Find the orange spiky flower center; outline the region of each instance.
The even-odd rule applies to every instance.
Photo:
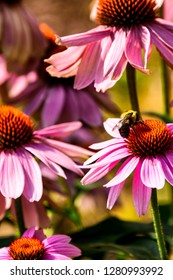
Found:
[[[144,158],[150,156],[164,155],[166,153],[172,150],[173,144],[173,133],[170,129],[170,128],[166,126],[166,124],[158,120],[146,120],[143,124],[141,123],[137,124],[134,126],[134,130],[132,129],[131,128],[130,133],[127,140],[127,145],[132,154],[141,158]]]
[[[9,254],[12,258],[14,260],[41,260],[44,254],[45,250],[43,243],[38,239],[36,238],[21,237],[12,242],[9,248]]]
[[[154,0],[103,0],[99,0],[97,8],[97,20],[99,24],[104,25],[120,28],[129,29],[131,26],[145,23],[152,20],[156,17],[156,1]]]
[[[13,107],[5,105],[1,106],[0,107],[0,149],[3,150],[15,149],[22,146],[22,145],[27,143],[32,139],[33,131],[33,124],[30,118],[22,112],[19,110]]]

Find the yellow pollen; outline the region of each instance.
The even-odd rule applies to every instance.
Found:
[[[41,260],[44,254],[45,250],[43,243],[38,239],[37,238],[33,238],[21,237],[12,242],[9,248],[9,254],[12,258],[14,260]]]
[[[22,146],[22,145],[27,143],[32,139],[33,129],[33,124],[30,118],[22,112],[14,107],[3,105],[4,106],[0,106],[0,150],[16,149],[18,147]]]
[[[156,5],[156,1],[154,0],[103,0],[99,0],[99,2],[97,8],[97,20],[99,24],[104,25],[120,28],[129,29],[132,25],[136,25],[145,23],[149,21],[152,21],[156,16],[156,11],[155,9]]]
[[[141,158],[146,158],[144,157],[152,156],[163,155],[171,150],[172,150],[173,144],[173,134],[171,130],[166,126],[166,124],[158,120],[146,120],[143,124],[139,123],[134,126],[134,130],[131,129],[127,141],[127,145],[132,154]]]

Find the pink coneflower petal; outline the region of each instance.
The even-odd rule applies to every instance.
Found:
[[[118,129],[116,129],[116,126],[121,119],[119,118],[108,118],[103,124],[106,131],[109,135],[115,138],[119,138],[121,140],[119,141],[124,141],[120,135]]]
[[[54,76],[55,75],[59,76],[59,78],[62,74],[67,77],[67,74],[70,75],[69,65],[71,65],[71,70],[73,70],[71,74],[71,77],[74,72],[74,69],[77,73],[78,65],[80,62],[81,57],[86,47],[87,46],[81,46],[79,47],[72,47],[63,52],[52,55],[49,59],[45,59],[45,62],[50,63],[52,63],[52,66],[48,66],[46,69],[46,70],[51,72],[49,73]],[[60,63],[59,64],[57,67],[56,62]]]
[[[50,139],[46,139],[45,142],[46,143],[50,144],[51,146],[56,148],[66,154],[71,157],[85,157],[91,155],[93,155],[93,152],[84,148],[71,144],[63,142],[56,140]]]
[[[140,175],[142,162],[139,162],[134,172],[133,185],[132,190],[132,194],[135,207],[136,210],[138,215],[141,216],[141,215],[145,215],[148,208],[148,206],[150,202],[152,190],[151,188],[147,187],[142,183]]]
[[[17,153],[19,156],[21,164],[24,170],[25,176],[25,185],[23,193],[26,198],[31,202],[35,201],[39,201],[42,195],[43,191],[43,186],[41,173],[40,168],[38,164],[31,154],[26,151],[24,150],[26,149],[22,149],[18,151],[17,152]]]
[[[87,46],[83,55],[75,80],[74,88],[78,89],[79,90],[86,87],[92,83],[94,79],[95,73],[96,75],[97,67],[98,63],[100,54],[100,42],[95,42]],[[90,63],[88,63],[88,57],[90,57]],[[87,75],[84,76],[83,73],[85,71]]]
[[[47,252],[50,253],[50,252],[54,254],[54,253],[58,252],[60,254],[65,255],[69,257],[71,257],[76,256],[81,254],[81,253],[80,249],[77,248],[71,244],[68,243],[72,240],[71,239],[69,236],[61,235],[55,235],[50,237],[49,237],[44,240],[43,241],[44,246]]]
[[[173,153],[170,153],[166,154],[166,157],[172,167],[173,167]]]
[[[61,44],[62,44],[69,47],[70,46],[79,46],[86,45],[95,41],[101,40],[103,38],[109,35],[110,35],[111,31],[105,27],[103,28],[97,27],[87,32],[77,34],[73,35],[65,36],[62,38],[57,38],[57,42],[58,44],[58,39]]]
[[[88,171],[86,175],[82,178],[81,183],[85,185],[90,184],[99,180],[105,176],[108,172],[114,168],[114,166],[120,161],[117,161],[113,162],[113,163],[98,167],[94,167],[90,170]]]
[[[103,70],[105,67],[105,60],[107,56],[107,54],[109,50],[110,49],[112,44],[112,40],[111,36],[109,37],[104,38],[99,42],[100,44],[100,57],[103,59],[99,59],[98,63],[97,70],[95,78],[95,84],[99,84],[99,83],[104,81],[105,72]]]
[[[32,238],[34,235],[35,231],[35,227],[34,226],[28,229],[23,233],[22,237],[28,237]]]
[[[137,157],[130,157],[126,159],[117,172],[114,178],[108,182],[108,183],[103,186],[107,187],[111,187],[121,183],[123,181],[131,174],[136,167],[140,159]]]
[[[80,95],[80,91],[78,94],[78,91],[76,96],[76,90],[75,92],[73,88],[68,87],[67,89],[66,87],[66,98],[65,103],[63,109],[64,110],[66,111],[66,115],[65,113],[64,115],[62,111],[61,120],[62,118],[63,122],[68,122],[70,119],[72,123],[73,122],[76,121],[80,119],[80,110],[79,101],[77,95]]]
[[[80,113],[80,116],[81,120],[88,124],[92,126],[101,126],[102,124],[102,117],[99,110],[98,106],[92,98],[91,95],[86,93],[86,91],[82,90],[81,90],[78,96],[78,100],[80,105],[79,109]],[[88,108],[90,108],[90,114],[88,114]]]
[[[36,225],[40,226],[42,228],[46,228],[50,226],[50,221],[47,216],[46,209],[45,209],[43,204],[42,201],[33,203],[28,201],[23,195],[22,198],[22,205],[25,227],[28,228],[32,227]]]
[[[172,130],[173,132],[173,124],[172,123],[168,123],[165,125],[171,129],[169,130]]]
[[[132,27],[129,32],[127,37],[126,48],[126,55],[131,65],[132,65],[139,70],[149,73],[149,72],[146,68],[147,63],[150,49],[151,43],[149,30],[145,27],[141,26],[138,27]],[[141,49],[144,49],[144,60],[143,62],[142,53]],[[135,44],[135,49],[134,47]]]
[[[126,39],[126,35],[124,31],[122,30],[120,30],[115,33],[113,41],[111,46],[109,50],[108,51],[107,55],[105,59],[104,66],[104,76],[109,75],[116,66],[121,58],[122,57],[125,46]],[[118,45],[118,49],[117,47]]]
[[[5,151],[7,152],[1,151],[0,158],[1,158],[0,165],[0,170],[1,174],[0,179],[1,192],[5,197],[14,198],[14,199],[18,197],[22,194],[24,187],[25,178],[23,169],[17,154],[13,151]]]
[[[54,253],[50,253],[46,252],[44,255],[44,259],[47,260],[70,260],[72,259],[68,257],[63,255]]]
[[[124,185],[125,181],[122,181],[121,183],[115,186],[113,186],[110,188],[108,197],[107,202],[107,207],[108,209],[112,209],[112,208],[117,200],[122,189]]]
[[[161,163],[158,157],[154,158],[155,157],[151,157],[149,158],[145,158],[143,161],[141,168],[141,177],[143,184],[147,186],[147,187],[160,189],[164,187],[165,182],[165,178],[162,167]]]
[[[50,170],[56,173],[60,176],[66,178],[66,176],[62,168],[54,163],[55,162],[52,162],[47,159],[42,151],[38,151],[37,148],[36,146],[35,148],[35,142],[34,145],[30,144],[29,146],[26,146],[26,150],[27,150],[33,154],[38,158],[49,168],[50,168]]]
[[[84,166],[91,167],[98,167],[123,158],[130,155],[128,148],[122,146],[122,148],[118,145],[114,147],[114,150],[112,146],[99,151],[87,160],[84,162]],[[95,163],[91,164],[90,163],[98,159],[99,159],[101,159]]]
[[[4,197],[0,192],[0,221],[4,216],[5,214],[7,209],[9,209],[11,205],[11,201],[12,201],[11,199]]]
[[[161,158],[160,156],[160,160],[162,167],[162,169],[164,173],[164,175],[166,179],[170,184],[171,185],[173,185],[173,169],[170,163],[167,158],[162,156]]]
[[[48,88],[47,91],[48,95],[45,100],[41,115],[42,122],[44,127],[53,125],[59,117],[62,111],[65,100],[65,95],[64,88],[60,85],[55,86],[57,87]]]
[[[96,143],[95,143],[89,146],[91,149],[99,150],[107,147],[111,145],[113,146],[114,145],[117,143],[124,143],[124,140],[120,139],[116,139],[116,142],[115,139],[110,139],[102,142]],[[118,140],[120,141],[117,141]]]
[[[173,57],[171,49],[164,43],[162,42],[158,36],[153,33],[150,35],[152,36],[152,40],[158,50],[163,57],[167,62],[167,63],[172,65],[173,63]]]
[[[52,162],[62,166],[80,175],[84,174],[82,172],[73,161],[72,159],[67,156],[63,153],[49,146],[42,143],[34,143],[27,146],[25,146],[27,150],[29,150],[34,153],[37,153],[38,157],[39,158],[44,162],[48,161],[48,162],[52,161]]]
[[[5,248],[1,248],[0,251],[0,260],[12,260],[12,259],[9,254],[8,249],[8,247],[3,247]]]
[[[82,123],[78,121],[75,122],[69,122],[56,125],[53,125],[49,127],[38,130],[35,131],[34,134],[35,135],[39,137],[39,136],[48,137],[54,137],[58,138],[61,137],[65,137],[82,127]]]
[[[42,103],[46,95],[46,90],[45,88],[41,88],[38,92],[37,90],[37,95],[33,96],[33,98],[31,102],[26,106],[25,111],[26,114],[30,115],[38,109]]]
[[[172,35],[173,27],[173,23],[168,22],[162,19],[163,20],[156,19],[155,22],[151,23],[149,26],[149,28],[156,37],[160,39],[159,40],[170,48],[173,49]]]

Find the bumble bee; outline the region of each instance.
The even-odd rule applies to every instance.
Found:
[[[136,132],[134,128],[134,126],[140,123],[144,125],[150,129],[148,125],[144,124],[143,120],[140,117],[138,112],[136,111],[130,110],[120,115],[121,120],[117,123],[113,129],[113,130],[117,127],[121,136],[124,138],[128,138],[128,137],[130,133],[130,129],[132,128],[136,135]]]

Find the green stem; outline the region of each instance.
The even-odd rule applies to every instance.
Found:
[[[165,61],[162,60],[162,65],[163,81],[163,95],[165,107],[165,112],[168,116],[170,113],[170,83],[169,70],[165,62]]]
[[[136,74],[134,66],[133,68],[129,63],[126,68],[127,83],[128,87],[129,93],[131,104],[132,109],[136,111],[140,114],[138,98],[137,94],[136,81]]]
[[[157,190],[155,189],[152,190],[151,203],[153,216],[153,220],[154,226],[157,242],[159,252],[161,261],[162,260],[167,260],[168,258],[168,256],[166,248],[165,240],[162,226],[161,222],[159,209],[158,206],[157,194]]]
[[[24,221],[23,212],[21,200],[21,197],[20,197],[16,199],[15,200],[15,208],[16,214],[17,224],[19,229],[20,235],[21,236],[24,232],[26,230]]]

